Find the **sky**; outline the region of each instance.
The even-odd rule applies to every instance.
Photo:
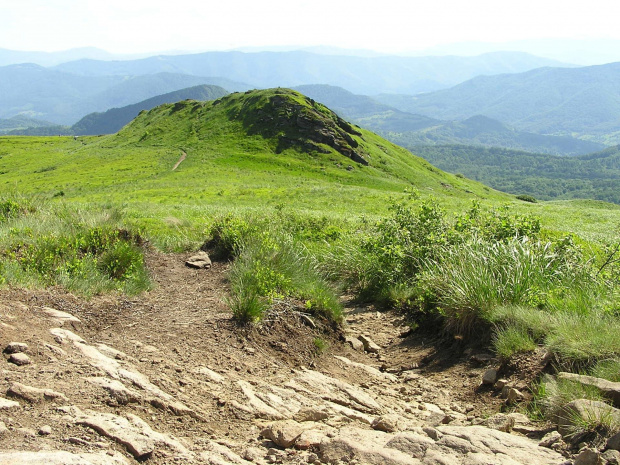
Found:
[[[367,49],[387,53],[400,53],[431,48],[458,42],[504,42],[528,39],[563,38],[588,39],[595,38],[620,39],[620,29],[617,24],[620,13],[620,3],[616,0],[563,1],[553,0],[371,0],[217,0],[97,0],[0,0],[0,48],[35,51],[58,51],[81,47],[96,47],[118,54],[176,51],[226,50],[243,47],[324,45],[352,49]]]

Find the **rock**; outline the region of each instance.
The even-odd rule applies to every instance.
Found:
[[[261,436],[271,440],[278,446],[286,449],[292,447],[296,440],[302,433],[305,430],[295,421],[289,420],[275,422],[266,427],[261,433]]]
[[[367,465],[412,465],[418,463],[409,454],[385,446],[392,436],[380,431],[372,431],[355,428],[342,428],[334,438],[327,438],[321,442],[320,447],[321,458],[323,463],[350,463],[354,460]]]
[[[209,269],[212,265],[211,259],[207,253],[203,251],[199,251],[196,255],[191,256],[185,263],[185,265],[192,268],[201,269]]]
[[[21,366],[28,365],[32,363],[32,362],[29,356],[24,353],[20,352],[21,353],[15,353],[11,354],[8,361],[16,365]]]
[[[194,372],[194,373],[205,376],[209,380],[207,381],[212,381],[218,383],[222,383],[225,381],[225,377],[214,371],[206,367],[198,367]]]
[[[593,449],[589,448],[585,448],[578,454],[574,461],[574,465],[602,465],[602,461],[600,458],[599,452]]]
[[[7,392],[7,395],[20,398],[32,403],[37,403],[45,401],[59,401],[68,402],[68,398],[64,394],[48,389],[39,389],[16,382],[13,382],[10,386]]]
[[[388,414],[376,418],[371,425],[372,428],[379,431],[390,432],[395,432],[399,430],[399,416],[392,414]]]
[[[439,434],[436,439],[432,439],[416,433],[407,431],[396,435],[386,443],[386,447],[398,450],[410,455],[412,457],[423,457],[430,448],[434,446],[434,441],[440,439]]]
[[[381,348],[368,337],[363,335],[359,335],[358,338],[362,343],[365,351],[371,353],[379,353],[380,349]]]
[[[20,405],[18,402],[0,397],[0,411],[8,410],[20,407]]]
[[[370,366],[362,363],[354,362],[345,357],[339,356],[335,356],[333,357],[348,365],[359,369],[374,377],[384,381],[397,382],[398,378],[394,375],[387,373],[382,372],[376,368]]]
[[[296,449],[304,450],[315,449],[319,447],[321,443],[327,436],[323,433],[319,431],[313,430],[306,430],[308,431],[303,431],[295,441],[294,445]]]
[[[110,438],[122,445],[137,459],[142,459],[150,457],[155,449],[156,445],[164,445],[183,455],[189,455],[189,451],[184,446],[174,439],[166,435],[157,432],[151,429],[150,426],[137,416],[132,414],[127,414],[126,418],[111,414],[105,413],[87,411],[83,413],[74,407],[75,423],[89,427],[93,429],[102,435]]]
[[[581,418],[576,423],[585,422],[590,424],[601,422],[614,422],[620,425],[620,410],[617,409],[603,402],[583,399],[577,399],[563,406],[555,418],[558,425],[558,430],[563,437],[573,436],[576,431],[575,418]]]
[[[0,421],[0,436],[2,436],[9,432],[8,428],[7,428],[5,423],[2,421]]]
[[[355,350],[360,352],[364,350],[364,346],[362,342],[358,339],[350,336],[347,336],[344,341],[351,345],[351,347]]]
[[[496,383],[498,376],[498,370],[494,368],[493,368],[486,370],[483,375],[482,380],[482,384],[485,385],[492,385]]]
[[[506,404],[511,405],[523,399],[523,394],[518,390],[514,388],[510,388],[508,391],[506,398]]]
[[[40,451],[36,452],[18,451],[0,451],[0,465],[129,465],[129,461],[120,454],[115,452],[85,453],[77,454],[61,451]]]
[[[485,424],[488,428],[499,431],[509,433],[512,429],[515,423],[515,419],[505,414],[499,413],[488,418],[485,422]]]
[[[609,449],[620,451],[620,432],[615,434],[615,435],[608,439],[606,446]]]
[[[306,422],[310,421],[315,422],[323,421],[329,417],[329,414],[323,411],[316,408],[306,407],[299,410],[294,416],[294,420],[298,422]]]
[[[495,388],[496,388],[503,391],[503,388],[508,385],[509,381],[505,379],[501,378],[503,379],[498,379],[496,383],[495,384]]]
[[[143,397],[137,392],[127,388],[124,384],[119,381],[101,377],[86,378],[91,383],[101,387],[108,392],[111,398],[121,405],[125,405],[131,403],[136,403],[141,401]]]
[[[544,436],[541,440],[538,445],[541,447],[551,448],[553,445],[562,440],[562,438],[561,434],[557,431],[552,431]]]
[[[600,378],[570,373],[561,372],[557,375],[558,379],[569,380],[583,385],[597,388],[603,396],[611,400],[615,406],[620,408],[620,382],[613,382]]]
[[[600,457],[605,465],[620,465],[620,452],[616,450],[610,449],[602,453]]]
[[[62,326],[65,323],[81,323],[81,320],[74,316],[66,312],[61,311],[48,307],[43,307],[42,309],[44,313],[53,318],[58,323]]]
[[[56,356],[59,357],[63,357],[67,355],[67,353],[62,349],[58,347],[54,346],[50,344],[45,344],[45,347]]]
[[[39,429],[38,434],[44,436],[50,435],[52,433],[52,429],[49,425],[45,425],[40,428]]]
[[[25,343],[17,342],[12,342],[8,344],[4,350],[4,353],[11,354],[26,352],[27,352],[29,346]]]

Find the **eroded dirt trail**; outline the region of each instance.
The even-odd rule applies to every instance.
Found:
[[[544,435],[520,415],[504,416],[484,427],[483,417],[498,410],[491,396],[475,392],[485,365],[471,365],[458,347],[444,355],[435,353],[427,341],[401,337],[405,328],[397,315],[376,312],[372,307],[348,307],[346,336],[350,342],[328,337],[317,328],[322,322],[308,319],[284,301],[261,330],[245,330],[232,323],[225,301],[227,294],[226,263],[214,263],[210,270],[194,270],[183,265],[187,257],[150,252],[147,262],[157,286],[153,291],[133,299],[109,296],[84,300],[58,290],[40,291],[0,290],[0,341],[3,349],[15,341],[28,346],[15,346],[16,353],[27,356],[19,366],[6,352],[0,383],[0,452],[0,464],[129,464],[141,461],[152,464],[339,463],[408,464],[552,464],[564,461],[560,455],[524,435]],[[329,346],[321,355],[313,341],[320,336]]]

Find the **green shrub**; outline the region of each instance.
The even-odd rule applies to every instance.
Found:
[[[242,244],[245,238],[252,232],[256,232],[258,227],[250,222],[252,221],[236,216],[229,215],[217,218],[211,227],[209,232],[210,238],[209,245],[213,247],[216,256],[223,258],[233,258],[239,255]]]
[[[509,327],[511,326],[498,330],[493,341],[493,345],[497,354],[504,359],[509,359],[515,354],[523,352],[530,352],[535,350],[537,346],[532,337],[526,329],[518,327]]]
[[[112,247],[104,251],[101,255],[98,261],[98,267],[112,279],[121,281],[129,279],[133,276],[143,272],[144,266],[142,251],[132,244],[125,242],[118,242]]]
[[[518,195],[517,194],[516,199],[531,203],[537,203],[537,201],[533,196],[525,194],[521,195]]]

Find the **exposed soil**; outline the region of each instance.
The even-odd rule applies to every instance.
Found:
[[[192,451],[200,450],[201,444],[214,440],[242,456],[246,447],[268,447],[258,435],[265,420],[238,406],[246,400],[239,388],[239,380],[248,382],[250,386],[285,386],[294,375],[309,369],[357,386],[379,399],[392,399],[395,406],[432,402],[460,417],[464,425],[478,418],[483,419],[499,411],[504,403],[493,389],[479,389],[481,377],[487,367],[498,363],[492,357],[466,347],[460,340],[448,345],[441,337],[405,335],[407,328],[402,317],[394,312],[378,312],[371,306],[347,306],[345,332],[333,331],[326,322],[304,316],[303,307],[293,302],[281,302],[260,328],[241,327],[232,320],[226,301],[228,293],[227,262],[214,262],[209,270],[196,270],[183,265],[189,255],[165,254],[151,250],[146,258],[155,286],[152,291],[130,298],[120,295],[95,296],[88,301],[59,289],[38,290],[4,289],[0,291],[0,342],[3,348],[12,341],[27,343],[33,364],[18,367],[9,362],[3,367],[0,389],[4,394],[14,382],[61,392],[78,408],[123,415],[133,412],[159,432],[185,441]],[[0,414],[11,434],[0,434],[0,449],[33,450],[49,449],[76,452],[103,449],[123,455],[128,460],[134,460],[123,445],[69,419],[45,401]],[[153,384],[190,408],[193,414],[174,414],[152,402],[138,402],[122,405],[99,387],[84,381],[90,377],[101,377],[101,368],[91,362],[73,357],[74,348],[49,332],[58,325],[44,311],[44,306],[70,313],[82,322],[64,323],[62,327],[79,335],[90,345],[102,344],[121,352],[114,357],[148,377]],[[378,354],[355,350],[344,341],[345,335],[369,335],[381,348]],[[370,375],[365,367],[375,368],[390,375],[419,377],[424,384],[382,380],[380,373]],[[197,374],[201,366],[236,383],[206,381]],[[170,453],[158,450],[150,456],[148,464],[173,463]],[[43,436],[36,433],[44,425],[52,426],[52,434]],[[347,358],[353,365],[344,362],[335,356]]]

